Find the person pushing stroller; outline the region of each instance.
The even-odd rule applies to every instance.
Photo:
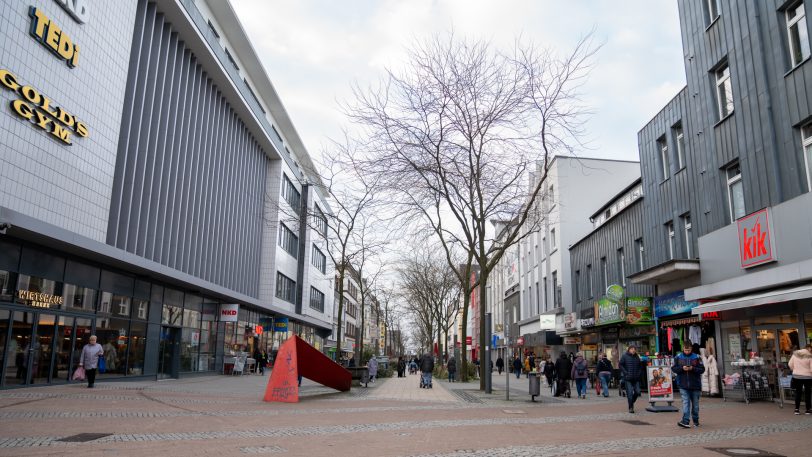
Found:
[[[432,374],[434,367],[434,359],[430,354],[426,353],[422,357],[420,361],[420,367],[421,375],[420,388],[432,388]]]

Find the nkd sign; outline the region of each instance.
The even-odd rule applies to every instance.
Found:
[[[220,312],[219,314],[221,322],[238,322],[239,304],[220,304]]]
[[[773,230],[771,224],[771,213],[768,207],[737,220],[738,228],[739,245],[741,268],[748,268],[763,264],[777,260],[774,250],[774,245],[772,237]]]

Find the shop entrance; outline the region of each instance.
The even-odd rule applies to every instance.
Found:
[[[164,326],[161,328],[160,347],[160,355],[159,362],[158,379],[173,379],[178,378],[180,358],[180,328]]]
[[[758,326],[754,327],[758,353],[764,360],[764,369],[768,377],[770,386],[774,389],[774,395],[778,396],[777,383],[778,376],[788,374],[788,362],[794,350],[797,350],[801,345],[800,337],[801,335],[797,326],[791,324],[785,325]]]

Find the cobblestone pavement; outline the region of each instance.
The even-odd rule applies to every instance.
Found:
[[[702,428],[689,430],[677,428],[678,413],[652,414],[644,411],[645,403],[638,402],[639,414],[626,413],[626,400],[615,395],[607,399],[592,394],[586,399],[552,399],[544,387],[539,402],[531,403],[527,394],[527,381],[511,379],[511,401],[505,401],[503,378],[494,380],[494,394],[479,392],[478,383],[451,383],[435,379],[434,389],[419,389],[417,377],[382,379],[366,388],[354,387],[350,393],[338,393],[305,380],[299,404],[263,403],[261,399],[268,378],[259,376],[213,376],[166,382],[101,383],[93,391],[76,384],[0,391],[0,455],[173,455],[216,456],[259,454],[293,456],[326,453],[331,457],[358,455],[403,456],[494,456],[649,455],[654,447],[669,455],[677,453],[695,456],[722,455],[708,449],[728,446],[757,448],[784,456],[807,455],[812,416],[793,416],[791,409],[780,409],[772,403],[725,403],[718,399],[702,399]],[[621,421],[638,420],[638,426]]]

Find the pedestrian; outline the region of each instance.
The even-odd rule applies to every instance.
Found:
[[[588,374],[588,365],[584,357],[582,352],[579,351],[576,356],[575,360],[571,369],[571,377],[575,379],[578,398],[586,399],[586,395]]]
[[[620,359],[619,366],[625,385],[629,413],[634,413],[634,405],[637,399],[640,395],[640,382],[642,374],[641,361],[634,345],[630,345],[627,350]]]
[[[494,364],[493,360],[489,360],[489,369],[491,373],[493,372],[494,368]]]
[[[552,386],[553,381],[555,373],[555,364],[549,358],[545,362],[543,372],[546,378],[548,386]]]
[[[433,357],[429,353],[425,353],[422,357],[420,361],[420,369],[422,378],[421,381],[421,387],[432,388],[432,374],[434,367],[434,361]]]
[[[515,375],[517,379],[519,379],[521,374],[522,368],[522,364],[520,359],[517,355],[513,360],[513,370]]]
[[[499,376],[502,372],[504,368],[504,361],[502,357],[500,356],[499,356],[496,361],[496,365]]]
[[[802,390],[804,395],[804,400],[806,409],[805,414],[812,415],[812,344],[807,344],[805,348],[794,352],[789,361],[789,366],[792,371],[792,382],[795,392],[795,405],[794,414],[799,416],[799,412]]]
[[[601,357],[601,358],[597,365],[596,371],[598,372],[598,376],[600,380],[602,391],[604,397],[609,397],[609,389],[608,384],[610,379],[612,375],[613,369],[611,362],[608,358],[604,352]]]
[[[528,358],[529,358],[529,362],[530,370],[532,371],[535,367],[535,356],[534,352],[531,352]]]
[[[702,374],[705,370],[701,357],[697,354],[693,353],[693,349],[691,345],[686,344],[683,348],[683,352],[675,357],[672,369],[679,379],[680,393],[682,400],[682,408],[683,416],[681,421],[677,425],[684,428],[690,428],[690,419],[693,419],[694,427],[699,427],[699,403],[702,387]]]
[[[529,375],[531,370],[530,362],[530,358],[528,355],[524,360],[524,370],[528,379],[529,379]]]
[[[404,356],[399,356],[398,361],[397,367],[398,375],[399,378],[405,377],[406,363],[403,357]]]
[[[449,358],[449,359],[447,363],[448,377],[449,382],[453,382],[455,381],[456,373],[456,362],[454,357]]]
[[[569,380],[571,379],[572,363],[565,352],[561,351],[559,359],[555,363],[556,382],[558,383],[558,387],[556,390],[556,396],[565,395],[569,397]]]
[[[265,360],[263,355],[261,351],[257,348],[254,353],[254,357],[256,365],[256,372],[262,375],[264,375]]]
[[[93,388],[94,386],[98,365],[98,360],[104,353],[103,347],[97,343],[97,338],[94,334],[89,337],[89,342],[83,347],[79,362],[79,366],[84,368],[86,375],[88,384],[88,388]]]
[[[369,378],[372,383],[374,383],[377,374],[378,364],[377,358],[373,356],[368,360],[367,365],[369,373]]]

